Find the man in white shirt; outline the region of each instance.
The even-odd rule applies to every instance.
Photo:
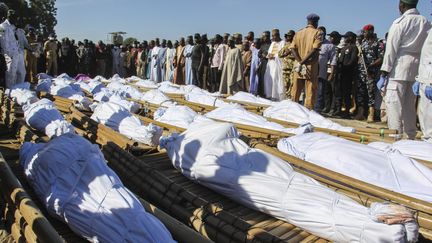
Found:
[[[10,88],[16,83],[17,79],[17,72],[19,56],[18,49],[18,42],[15,36],[15,26],[12,25],[6,17],[8,11],[7,6],[3,4],[0,8],[1,16],[3,21],[0,25],[0,44],[2,48],[2,53],[5,59],[7,67],[5,78],[6,88]]]
[[[430,31],[428,36],[423,46],[421,54],[420,62],[419,73],[416,84],[412,87],[415,94],[420,96],[418,107],[418,112],[420,125],[423,135],[423,139],[427,141],[432,143],[432,31]]]
[[[388,119],[388,125],[390,129],[396,129],[401,134],[406,133],[409,139],[415,139],[416,133],[416,124],[415,95],[410,91],[418,72],[420,54],[421,48],[427,36],[427,32],[430,28],[430,24],[426,18],[420,14],[416,8],[419,0],[400,0],[399,9],[402,14],[402,16],[395,20],[390,28],[383,63],[381,69],[382,73],[382,77],[378,84],[378,88],[382,90],[384,87],[384,80],[388,79],[386,90],[385,101],[387,107]]]

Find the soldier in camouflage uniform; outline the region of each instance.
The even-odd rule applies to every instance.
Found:
[[[374,25],[366,25],[363,29],[366,38],[362,41],[360,46],[361,50],[361,54],[358,67],[359,67],[358,87],[357,94],[357,99],[358,111],[357,116],[354,118],[360,120],[364,119],[365,108],[368,107],[369,109],[369,114],[367,120],[369,122],[374,122],[374,115],[375,111],[374,107],[375,103],[375,91],[376,83],[379,78],[380,73],[380,69],[384,53],[384,50],[382,46],[376,38],[374,32]]]
[[[294,65],[295,59],[291,52],[290,47],[292,41],[294,37],[295,33],[292,29],[285,34],[285,44],[283,48],[279,51],[278,55],[283,61],[282,71],[283,77],[285,83],[286,91],[286,98],[290,99],[291,98],[292,76],[292,72]]]

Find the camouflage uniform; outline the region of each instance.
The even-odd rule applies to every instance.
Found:
[[[376,83],[379,78],[380,72],[380,67],[368,67],[377,60],[383,57],[384,53],[384,49],[377,40],[370,42],[368,40],[364,40],[361,44],[361,50],[363,55],[364,63],[359,59],[358,71],[357,94],[357,105],[363,107],[374,107],[375,101],[375,89]]]
[[[286,96],[288,99],[291,98],[292,79],[293,77],[292,76],[293,72],[292,71],[294,67],[294,63],[295,59],[293,55],[291,53],[290,47],[291,43],[290,42],[286,42],[284,47],[279,51],[278,56],[282,59],[283,63],[282,67],[283,79],[285,83],[286,91]]]

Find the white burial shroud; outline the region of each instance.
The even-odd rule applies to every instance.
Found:
[[[72,100],[74,100],[78,102],[77,106],[81,109],[89,110],[92,102],[86,97],[82,91],[80,91],[80,86],[76,84],[68,84],[62,83],[59,85],[55,85],[53,84],[50,88],[50,94],[53,95],[58,96]]]
[[[197,113],[190,108],[186,106],[172,106],[167,108],[163,107],[162,107],[158,109],[154,112],[154,120],[171,125],[186,129],[194,120],[198,115]]]
[[[372,221],[369,209],[319,183],[313,179],[297,172],[286,162],[272,155],[257,149],[253,149],[238,138],[238,133],[232,124],[209,121],[202,121],[191,124],[186,132],[180,135],[175,134],[170,137],[161,139],[161,147],[165,147],[174,166],[189,178],[244,205],[289,222],[308,231],[313,234],[337,242],[407,242],[407,236],[412,237],[411,233],[407,231],[404,225],[388,225]]]
[[[175,102],[171,101],[162,91],[155,89],[153,90],[148,91],[141,97],[141,101],[150,102],[148,103],[159,105],[164,107],[168,107],[176,105],[175,104]]]
[[[162,130],[160,127],[150,124],[148,126],[144,126],[140,120],[123,107],[115,103],[107,102],[103,102],[98,104],[93,113],[91,119],[108,127],[118,132],[135,141],[143,143],[152,146],[156,146],[159,144],[159,140],[162,135]]]
[[[147,213],[139,201],[122,183],[116,174],[108,167],[102,154],[97,145],[93,145],[83,138],[75,134],[66,134],[51,140],[46,144],[24,143],[20,151],[20,162],[24,169],[26,177],[40,200],[51,215],[66,223],[74,232],[92,242],[173,242],[171,235],[162,223],[151,214]]]
[[[283,152],[294,156],[325,168],[374,185],[428,202],[432,202],[432,170],[420,163],[403,155],[395,150],[390,150],[383,152],[370,146],[357,143],[323,133],[309,133],[282,139],[278,144],[278,149]]]
[[[424,141],[406,140],[400,140],[392,144],[381,142],[376,142],[370,143],[367,145],[373,147],[382,151],[387,151],[396,150],[405,156],[426,161],[432,161],[432,143]]]
[[[244,102],[252,103],[256,104],[269,106],[274,105],[277,103],[270,100],[264,98],[258,97],[250,93],[244,92],[237,92],[237,93],[229,97],[227,97],[227,100],[237,101]]]
[[[27,124],[31,127],[41,132],[44,132],[48,137],[59,136],[66,133],[74,133],[74,129],[72,125],[66,121],[50,100],[46,99],[42,99],[33,103],[25,105],[22,108],[24,112],[24,117]]]
[[[295,134],[299,134],[303,133],[308,132],[312,129],[310,126],[306,126],[298,128],[286,128],[280,124],[268,121],[267,119],[261,116],[248,111],[241,106],[237,104],[232,104],[222,107],[218,108],[206,114],[205,113],[205,117],[222,121],[230,122],[245,125],[268,129],[270,130],[288,133]]]
[[[311,123],[314,127],[323,128],[345,132],[351,133],[356,131],[350,127],[345,127],[330,120],[325,118],[314,111],[310,111],[305,107],[301,105],[290,100],[284,100],[266,109],[263,114],[266,117],[299,124]]]
[[[33,103],[39,100],[36,95],[35,91],[30,91],[30,83],[26,82],[22,83],[21,83],[14,85],[11,89],[7,89],[5,93],[9,95],[11,99],[19,105],[22,106],[26,104]]]

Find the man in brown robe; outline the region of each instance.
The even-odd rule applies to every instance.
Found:
[[[246,92],[250,91],[249,90],[250,84],[250,75],[252,56],[252,52],[250,49],[250,45],[249,41],[245,41],[243,44],[242,60],[244,65],[243,77],[244,79],[244,84],[243,86]]]
[[[221,94],[227,94],[231,95],[236,92],[243,90],[243,73],[244,69],[241,52],[238,48],[236,48],[234,39],[231,36],[228,42],[229,49],[227,53],[221,78],[221,82],[219,90]]]
[[[185,84],[185,58],[184,54],[185,44],[185,39],[181,38],[179,42],[179,46],[176,48],[176,52],[174,60],[174,68],[175,66],[173,82],[180,85]]]

